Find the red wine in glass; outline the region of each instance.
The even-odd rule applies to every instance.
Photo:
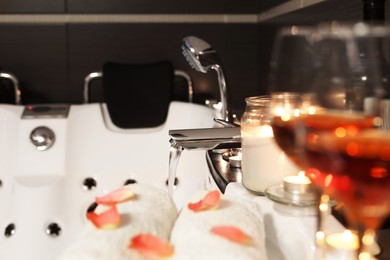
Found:
[[[390,212],[390,132],[385,132],[376,128],[375,118],[362,116],[338,115],[331,115],[324,114],[307,116],[304,121],[307,130],[305,135],[306,139],[304,151],[304,156],[310,167],[307,171],[309,178],[317,185],[321,186],[325,192],[334,196],[344,204],[346,216],[351,224],[361,224],[367,228],[375,230],[379,228],[383,221]]]

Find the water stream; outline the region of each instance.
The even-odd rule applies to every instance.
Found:
[[[169,166],[168,185],[168,191],[170,196],[172,197],[173,195],[173,191],[175,187],[175,183],[177,168],[182,152],[185,149],[179,145],[175,144],[173,145],[172,145],[170,149],[169,160]]]

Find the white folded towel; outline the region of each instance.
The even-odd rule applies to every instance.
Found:
[[[152,186],[137,184],[132,184],[128,186],[137,196],[129,201],[117,204],[117,207],[122,219],[122,223],[120,227],[112,230],[104,230],[98,229],[89,222],[86,228],[79,238],[65,250],[58,260],[99,260],[144,259],[139,253],[128,248],[131,238],[141,233],[148,233],[169,241],[170,233],[178,214],[176,207],[174,203],[166,191]]]
[[[185,205],[181,211],[171,233],[171,243],[174,247],[175,252],[172,259],[188,260],[191,259],[197,260],[204,259],[230,259],[235,260],[239,259],[248,260],[254,259],[259,260],[267,259],[267,255],[265,245],[265,235],[263,223],[259,206],[255,203],[245,200],[239,200],[222,196],[220,204],[217,209],[195,212],[191,210]],[[231,241],[210,232],[212,228],[220,225],[230,225],[238,228],[250,236],[252,240],[250,244],[242,244]],[[192,202],[199,201],[200,198],[204,197],[207,191],[200,191],[191,198]]]

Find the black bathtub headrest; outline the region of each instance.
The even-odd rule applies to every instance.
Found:
[[[112,121],[118,128],[142,128],[155,127],[164,123],[166,119],[171,98],[174,76],[174,72],[173,65],[168,60],[159,62],[146,64],[125,64],[112,62],[108,62],[103,65],[103,88],[104,98]]]

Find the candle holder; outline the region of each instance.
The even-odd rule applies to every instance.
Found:
[[[268,187],[265,192],[266,196],[273,201],[281,204],[298,207],[315,207],[318,202],[318,198],[317,194],[314,189],[312,184],[309,179],[305,176],[303,172],[301,172],[297,175],[284,177],[282,183],[280,184]]]

